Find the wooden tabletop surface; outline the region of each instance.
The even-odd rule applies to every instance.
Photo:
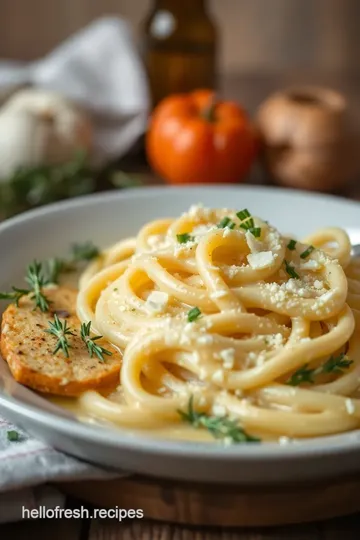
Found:
[[[120,523],[115,519],[94,519],[30,520],[0,526],[0,538],[5,540],[27,540],[31,538],[35,540],[49,539],[54,540],[341,540],[358,540],[360,536],[360,514],[312,524],[308,524],[269,528],[232,529],[218,528],[201,528],[159,523],[146,520],[126,520]],[[66,505],[70,508],[78,508],[86,503],[78,500],[70,499]]]
[[[154,540],[267,540],[358,540],[360,536],[360,514],[349,516],[311,524],[297,525],[263,529],[259,528],[243,529],[208,528],[204,527],[198,528],[155,522],[146,519],[126,520],[120,523],[115,519],[84,519],[30,520],[0,525],[0,539],[12,540],[33,538],[35,540],[46,538],[53,540]],[[338,75],[334,74],[290,75],[256,75],[246,74],[230,77],[222,83],[222,94],[226,97],[241,100],[252,114],[259,103],[272,91],[295,83],[308,83],[329,85],[344,92],[360,111],[360,76],[354,73],[347,77],[344,73]],[[359,186],[354,184],[345,195],[360,200],[360,182]],[[86,502],[71,498],[67,500],[67,507],[76,508],[86,506]],[[136,161],[131,158],[129,162],[129,171],[136,170]]]

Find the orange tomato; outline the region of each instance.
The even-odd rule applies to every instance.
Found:
[[[216,101],[213,91],[199,90],[186,94],[173,95],[164,99],[155,109],[150,122],[146,140],[146,149],[149,162],[153,169],[168,182],[174,184],[201,183],[234,183],[243,179],[254,160],[257,148],[255,133],[247,115],[237,103],[229,101]]]

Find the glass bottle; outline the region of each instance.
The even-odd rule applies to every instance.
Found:
[[[172,93],[185,92],[200,88],[216,88],[216,64],[217,32],[214,24],[207,10],[207,0],[155,0],[151,11],[144,23],[143,32],[143,55],[148,74],[154,106],[162,99]]]

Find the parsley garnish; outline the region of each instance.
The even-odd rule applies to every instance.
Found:
[[[303,259],[307,258],[314,250],[315,249],[314,246],[310,245],[307,249],[300,254],[300,257]]]
[[[225,416],[221,417],[211,416],[203,412],[198,412],[194,410],[193,399],[194,399],[192,395],[189,400],[187,411],[178,410],[179,414],[184,421],[189,423],[196,428],[204,428],[208,430],[214,438],[221,439],[229,439],[234,443],[259,442],[258,438],[251,436],[240,426],[236,420],[232,420]]]
[[[179,243],[182,244],[186,243],[190,241],[194,241],[194,237],[192,236],[188,233],[183,233],[181,234],[177,234],[176,236]]]
[[[289,243],[287,244],[287,248],[292,251],[295,250],[296,244],[297,243],[294,239],[290,239]]]
[[[308,364],[306,364],[293,373],[290,378],[285,383],[292,386],[297,386],[303,383],[314,383],[314,377],[321,374],[338,373],[343,373],[343,370],[349,368],[353,361],[354,360],[349,360],[345,354],[341,353],[338,357],[332,356],[322,365],[317,368],[308,368]]]
[[[57,339],[56,347],[53,352],[54,356],[60,349],[64,353],[65,357],[69,357],[69,346],[68,336],[73,336],[76,334],[68,326],[67,321],[61,322],[56,313],[54,315],[54,322],[50,321],[48,323],[50,328],[44,331],[48,333],[54,335]]]
[[[287,262],[289,261],[284,260],[285,264],[286,271],[289,276],[293,278],[297,279],[300,277],[298,273],[296,272],[294,267],[289,263]]]
[[[8,432],[7,430],[7,439],[12,442],[17,441],[19,441],[20,437],[20,435],[17,431],[13,430],[9,430]]]
[[[194,307],[188,312],[187,317],[189,322],[193,322],[194,321],[201,315],[201,311],[198,307]]]
[[[104,355],[112,356],[112,352],[109,351],[103,347],[94,342],[103,337],[101,335],[90,337],[91,327],[91,320],[86,324],[85,322],[81,326],[81,338],[87,347],[90,358],[95,354],[100,361],[104,362]]]

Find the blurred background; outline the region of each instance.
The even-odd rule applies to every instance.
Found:
[[[360,3],[355,0],[210,0],[206,4],[221,33],[221,44],[219,52],[219,71],[221,75],[227,77],[245,73],[281,72],[290,70],[307,74],[320,71],[329,73],[359,70],[359,44]],[[3,58],[30,60],[43,56],[63,40],[95,19],[105,15],[120,15],[126,18],[133,27],[140,40],[143,23],[153,7],[153,0],[31,0],[0,0],[0,50]],[[182,0],[175,0],[169,4],[183,6]]]
[[[88,110],[92,116],[105,112],[97,103],[100,87],[92,107],[90,91],[84,102],[81,92],[72,91],[72,77],[75,73],[76,86],[86,85],[88,58],[97,53],[100,36],[88,34],[87,50],[80,43],[73,57],[81,57],[85,69],[78,63],[75,71],[71,57],[66,67],[66,87],[49,75],[39,77],[9,76],[8,69],[25,69],[27,64],[42,58],[95,21],[104,17],[120,17],[130,27],[134,40],[126,51],[119,46],[118,79],[119,110],[124,117],[137,113],[138,125],[130,130],[127,123],[117,150],[116,145],[107,153],[103,151],[97,172],[109,169],[134,173],[148,173],[148,181],[158,181],[162,175],[147,154],[143,135],[148,125],[147,120],[156,105],[165,97],[174,93],[204,88],[215,89],[222,100],[233,100],[248,112],[250,120],[259,134],[259,147],[255,165],[247,175],[241,174],[239,181],[271,182],[307,189],[345,193],[357,197],[357,180],[360,167],[355,158],[360,146],[358,137],[360,100],[360,63],[358,51],[360,44],[360,2],[356,0],[30,0],[0,0],[0,59],[7,62],[0,66],[0,87],[5,105],[9,96],[20,87],[29,85],[57,92]],[[296,108],[303,111],[296,121],[295,132],[302,122],[310,127],[300,149],[302,166],[284,163],[294,142],[273,140],[277,118],[293,119],[295,107],[286,110],[283,102],[263,121],[258,108],[277,91],[286,93],[288,86],[302,91],[303,85],[316,86],[315,94],[297,101]],[[109,87],[115,79],[116,61],[107,62],[106,55],[99,58],[96,77]],[[312,154],[321,146],[322,161],[321,170],[302,153],[307,144]],[[143,80],[144,91],[129,106],[129,99],[124,97],[140,84],[133,81]],[[83,192],[109,186],[108,177],[102,173],[100,183],[85,186]],[[320,122],[324,133],[335,125],[331,143],[316,135]],[[327,186],[324,178],[330,169],[339,171]],[[339,92],[330,101],[318,88]],[[342,157],[335,165],[327,156],[337,151]],[[19,166],[40,165],[39,161],[15,161]],[[327,110],[319,121],[319,106],[323,109],[325,100]],[[123,122],[114,136],[106,138],[113,141],[124,127]],[[0,162],[2,146],[0,109]],[[46,158],[46,164],[53,166],[56,161]],[[340,95],[342,106],[333,105]],[[95,121],[95,140],[100,129]],[[27,194],[22,203],[25,208],[29,201]],[[53,197],[49,195],[40,201],[48,202]],[[137,67],[133,52],[139,60],[141,67]],[[92,166],[85,176],[95,174]],[[58,197],[66,196],[66,192],[59,190]],[[281,166],[277,160],[281,146]],[[309,171],[309,181],[302,177]],[[137,78],[131,76],[136,70]]]

